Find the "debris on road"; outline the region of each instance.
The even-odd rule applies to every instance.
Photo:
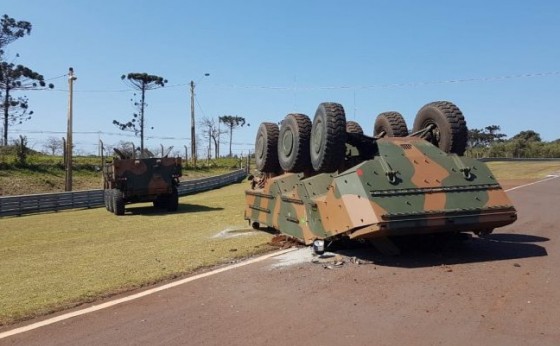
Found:
[[[280,235],[275,235],[270,241],[268,244],[272,246],[277,247],[282,249],[286,249],[292,247],[302,247],[304,246],[300,243],[294,238],[284,235],[278,234]]]
[[[355,256],[346,256],[330,252],[326,252],[321,255],[315,255],[310,247],[303,247],[297,250],[275,257],[277,263],[273,264],[273,268],[284,267],[299,264],[309,263],[322,265],[326,269],[330,269],[343,267],[347,263],[360,265],[367,264],[373,264],[373,261],[358,258]],[[285,236],[277,236],[281,238]]]

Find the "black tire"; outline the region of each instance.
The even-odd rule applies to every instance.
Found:
[[[173,185],[172,192],[168,197],[167,210],[173,212],[174,212],[178,210],[178,200],[179,198],[177,188],[174,186]]]
[[[408,129],[405,121],[402,115],[397,112],[392,111],[390,112],[384,112],[379,114],[376,119],[374,125],[374,137],[378,137],[382,132],[385,132],[385,137],[406,137],[408,134]]]
[[[312,123],[308,116],[303,114],[288,114],[282,122],[279,133],[278,146],[278,159],[280,166],[284,171],[295,172],[302,172],[310,167],[309,145]]]
[[[109,205],[108,190],[104,189],[103,191],[104,199],[104,204],[107,211],[109,211]]]
[[[108,189],[106,190],[105,191],[106,205],[106,209],[111,212],[112,212],[112,206],[111,208],[112,202],[111,191],[113,190]]]
[[[113,209],[114,214],[120,216],[120,215],[124,215],[125,209],[125,205],[124,196],[123,194],[120,190],[116,189],[113,192]]]
[[[158,201],[158,207],[162,209],[168,209],[170,199],[169,195],[160,195],[157,197]]]
[[[107,206],[107,210],[111,212],[112,214],[113,210],[113,191],[112,189],[108,189],[106,190]]]
[[[114,209],[113,194],[114,190],[112,189],[108,189],[107,191],[107,195],[108,211],[112,213],[113,213]]]
[[[346,122],[345,113],[342,105],[335,103],[321,103],[316,111],[312,126],[312,130],[310,144],[310,156],[312,165],[315,171],[328,173],[336,171],[340,166],[344,158],[346,137]]]
[[[362,135],[364,133],[362,127],[357,122],[353,121],[347,121],[346,124],[346,132],[349,133],[361,134]]]
[[[434,129],[428,133],[424,138],[447,153],[453,153],[459,155],[463,155],[466,149],[468,137],[468,131],[465,119],[459,108],[453,103],[446,101],[438,101],[427,104],[419,110],[414,122],[413,132],[420,131],[430,125],[435,125]]]
[[[255,146],[255,163],[256,169],[262,172],[270,172],[275,173],[281,170],[278,160],[278,148],[277,150],[279,132],[278,125],[273,123],[264,122],[260,124],[257,134]]]

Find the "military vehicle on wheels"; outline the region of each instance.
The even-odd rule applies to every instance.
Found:
[[[252,178],[250,189],[246,190],[246,206],[244,216],[255,229],[263,225],[295,238],[308,245],[324,246],[324,242],[343,238],[371,240],[379,249],[388,248],[392,253],[389,237],[414,234],[473,232],[477,234],[489,234],[494,228],[513,223],[516,219],[516,210],[485,163],[463,156],[467,145],[467,126],[462,112],[452,102],[440,101],[427,104],[419,110],[410,133],[402,115],[396,112],[381,113],[375,120],[373,137],[366,135],[358,123],[346,120],[344,108],[338,103],[320,103],[312,122],[305,114],[288,114],[279,126],[273,122],[261,123],[257,132],[255,153],[256,167],[260,174]]]
[[[103,167],[104,193],[105,208],[117,215],[123,215],[125,211],[125,204],[129,203],[146,202],[152,201],[154,206],[173,211],[178,210],[178,193],[177,188],[182,172],[181,158],[158,157],[142,158],[129,158],[116,148],[117,156],[110,162],[106,162]]]

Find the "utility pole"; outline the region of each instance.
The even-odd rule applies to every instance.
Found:
[[[191,98],[191,156],[193,163],[193,167],[196,168],[196,157],[197,159],[196,150],[196,143],[195,122],[194,97],[194,90],[195,86],[194,81],[191,80],[190,86]]]
[[[72,132],[73,106],[73,82],[78,78],[74,76],[74,70],[70,66],[68,75],[69,91],[68,115],[67,124],[66,156],[65,179],[65,191],[72,191]]]
[[[195,88],[195,84],[193,80],[191,80],[190,85],[191,107],[191,154],[193,163],[193,167],[196,168],[197,153],[196,142],[195,121],[195,117],[194,98],[195,94],[194,90]],[[209,73],[205,73],[201,78],[206,77],[210,75]]]

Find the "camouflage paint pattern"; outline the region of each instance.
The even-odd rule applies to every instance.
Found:
[[[123,192],[127,202],[146,201],[154,200],[158,195],[171,194],[173,186],[178,186],[178,179],[182,174],[181,158],[166,158],[121,159],[115,158],[111,163],[106,163],[104,167],[104,189],[117,189]]]
[[[316,239],[335,239],[342,236],[351,238],[370,238],[423,233],[473,231],[486,231],[512,223],[516,220],[516,211],[511,202],[486,165],[478,160],[453,154],[447,154],[419,137],[381,138],[375,141],[375,155],[337,173],[307,176],[303,173],[286,173],[276,176],[269,174],[255,179],[246,194],[245,220],[274,228],[307,244],[311,244]],[[358,150],[347,143],[347,155],[355,155]]]

